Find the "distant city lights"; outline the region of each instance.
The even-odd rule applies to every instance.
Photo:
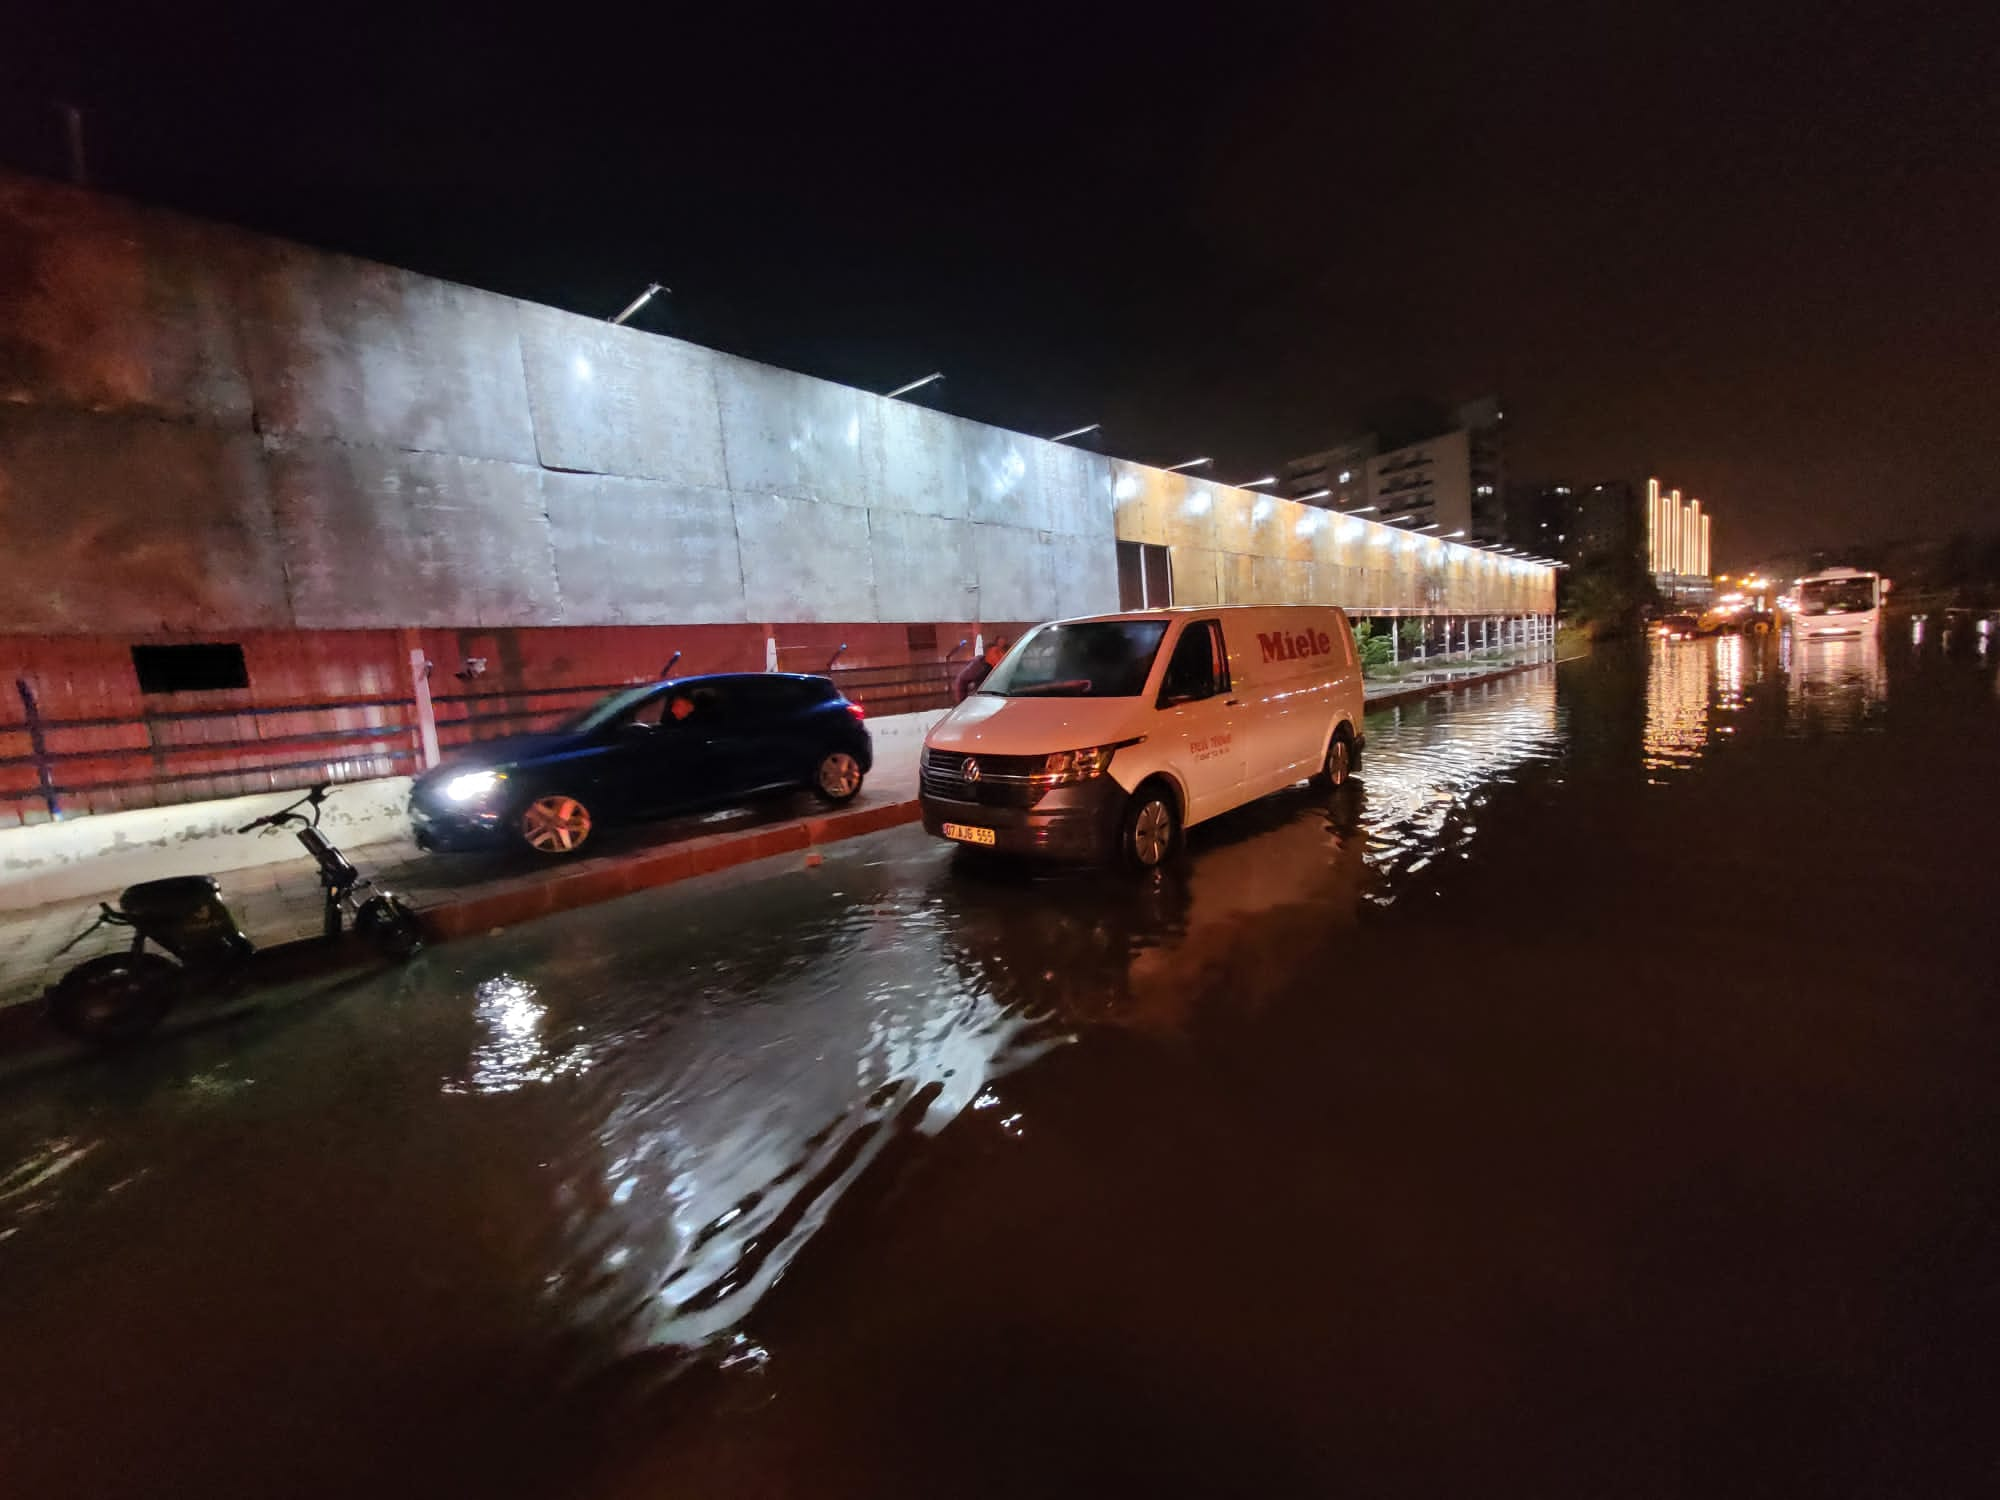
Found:
[[[1657,575],[1708,576],[1710,569],[1710,517],[1703,513],[1700,500],[1683,501],[1680,489],[1662,492],[1658,478],[1649,478],[1647,491],[1649,571]]]

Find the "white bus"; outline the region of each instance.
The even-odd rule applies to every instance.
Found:
[[[1867,635],[1875,635],[1888,583],[1872,571],[1835,567],[1796,581],[1792,611],[1792,630],[1797,639]]]

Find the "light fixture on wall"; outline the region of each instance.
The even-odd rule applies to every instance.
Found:
[[[1242,489],[1251,489],[1277,482],[1277,476],[1269,475],[1255,479],[1241,482],[1232,487]]]
[[[890,399],[898,398],[925,386],[941,381],[946,378],[942,372],[933,372],[925,376],[900,386],[886,393],[885,396]]]
[[[671,290],[658,283],[651,283],[619,313],[608,320],[614,327],[623,325],[651,301],[654,296],[663,292],[671,294]]]
[[[1212,458],[1206,457],[1201,457],[1166,466],[1165,472],[1179,472],[1212,464]]]
[[[1100,423],[1091,423],[1053,436],[1047,440],[1054,443],[1062,443],[1102,429]]]

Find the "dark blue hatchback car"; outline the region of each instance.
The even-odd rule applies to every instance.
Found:
[[[638,686],[612,694],[553,731],[477,743],[416,780],[409,805],[414,837],[426,849],[467,849],[517,843],[548,857],[577,853],[603,824],[726,803],[761,789],[805,785],[827,803],[841,804],[855,797],[872,765],[872,746],[860,706],[847,701],[827,678],[777,673],[743,673],[685,678]]]

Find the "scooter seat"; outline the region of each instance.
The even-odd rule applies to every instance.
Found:
[[[184,876],[158,879],[135,884],[121,893],[120,904],[126,914],[137,918],[174,917],[194,911],[217,899],[218,887],[214,878],[206,876]]]

